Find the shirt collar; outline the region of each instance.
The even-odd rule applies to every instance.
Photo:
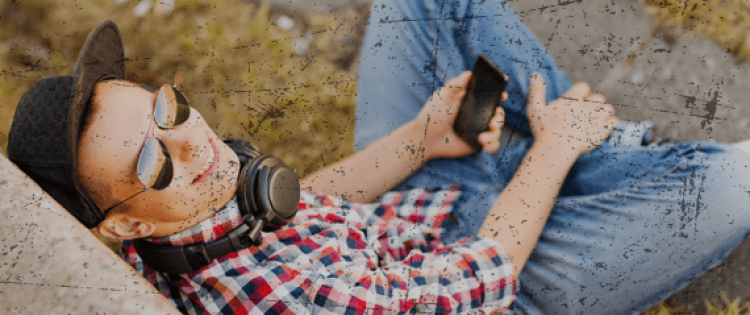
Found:
[[[183,245],[197,243],[206,243],[220,238],[224,236],[242,223],[242,217],[235,196],[230,202],[209,218],[190,228],[181,232],[169,236],[158,238],[147,238],[145,239],[156,244],[175,245]]]

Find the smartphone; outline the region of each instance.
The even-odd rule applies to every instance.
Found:
[[[478,136],[483,132],[489,130],[489,123],[499,105],[502,93],[505,91],[509,78],[505,73],[496,66],[485,55],[480,55],[476,61],[466,95],[463,100],[453,127],[457,135],[475,151],[481,150],[481,145],[478,140]],[[509,136],[509,132],[503,131],[503,136]]]

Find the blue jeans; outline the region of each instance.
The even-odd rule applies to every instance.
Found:
[[[520,276],[518,296],[511,309],[519,313],[544,314],[572,313],[605,314],[625,314],[643,311],[671,295],[724,258],[748,233],[750,210],[748,155],[732,146],[717,143],[689,142],[670,145],[643,145],[650,135],[651,123],[623,122],[606,142],[596,150],[579,158],[569,173],[543,232]],[[547,83],[547,102],[556,99],[571,86],[570,80],[532,33],[504,2],[472,0],[375,0],[373,5],[363,49],[359,80],[355,143],[359,150],[415,117],[432,92],[463,71],[471,69],[478,54],[486,55],[512,78],[507,89],[510,99],[502,104],[506,113],[506,123],[530,135],[525,109],[529,75],[535,71],[541,73]],[[431,161],[395,189],[415,187],[444,188],[452,184],[460,184],[464,191],[454,210],[456,222],[446,222],[444,240],[448,242],[477,234],[490,208],[512,176],[534,139],[519,133],[513,136],[508,147],[494,154],[480,153],[458,159],[442,159]]]

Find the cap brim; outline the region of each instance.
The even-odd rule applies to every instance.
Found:
[[[99,82],[106,79],[126,79],[124,47],[120,31],[116,24],[110,20],[105,20],[91,31],[82,48],[73,74],[75,82],[73,102],[68,113],[68,132],[67,139],[74,183],[78,190],[95,213],[101,216],[101,213],[86,192],[81,187],[77,177],[77,154],[79,131],[82,118],[95,85]]]

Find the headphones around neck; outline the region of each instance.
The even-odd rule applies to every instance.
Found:
[[[231,139],[223,140],[239,156],[241,168],[238,179],[237,196],[237,203],[243,217],[240,225],[223,237],[206,244],[194,244],[177,246],[156,244],[142,239],[133,240],[134,247],[146,265],[155,270],[175,274],[183,274],[198,270],[216,259],[251,246],[260,246],[263,241],[261,231],[270,232],[285,226],[295,217],[300,197],[300,187],[295,170],[291,169],[281,160],[273,156],[263,154],[258,147],[246,141]]]

